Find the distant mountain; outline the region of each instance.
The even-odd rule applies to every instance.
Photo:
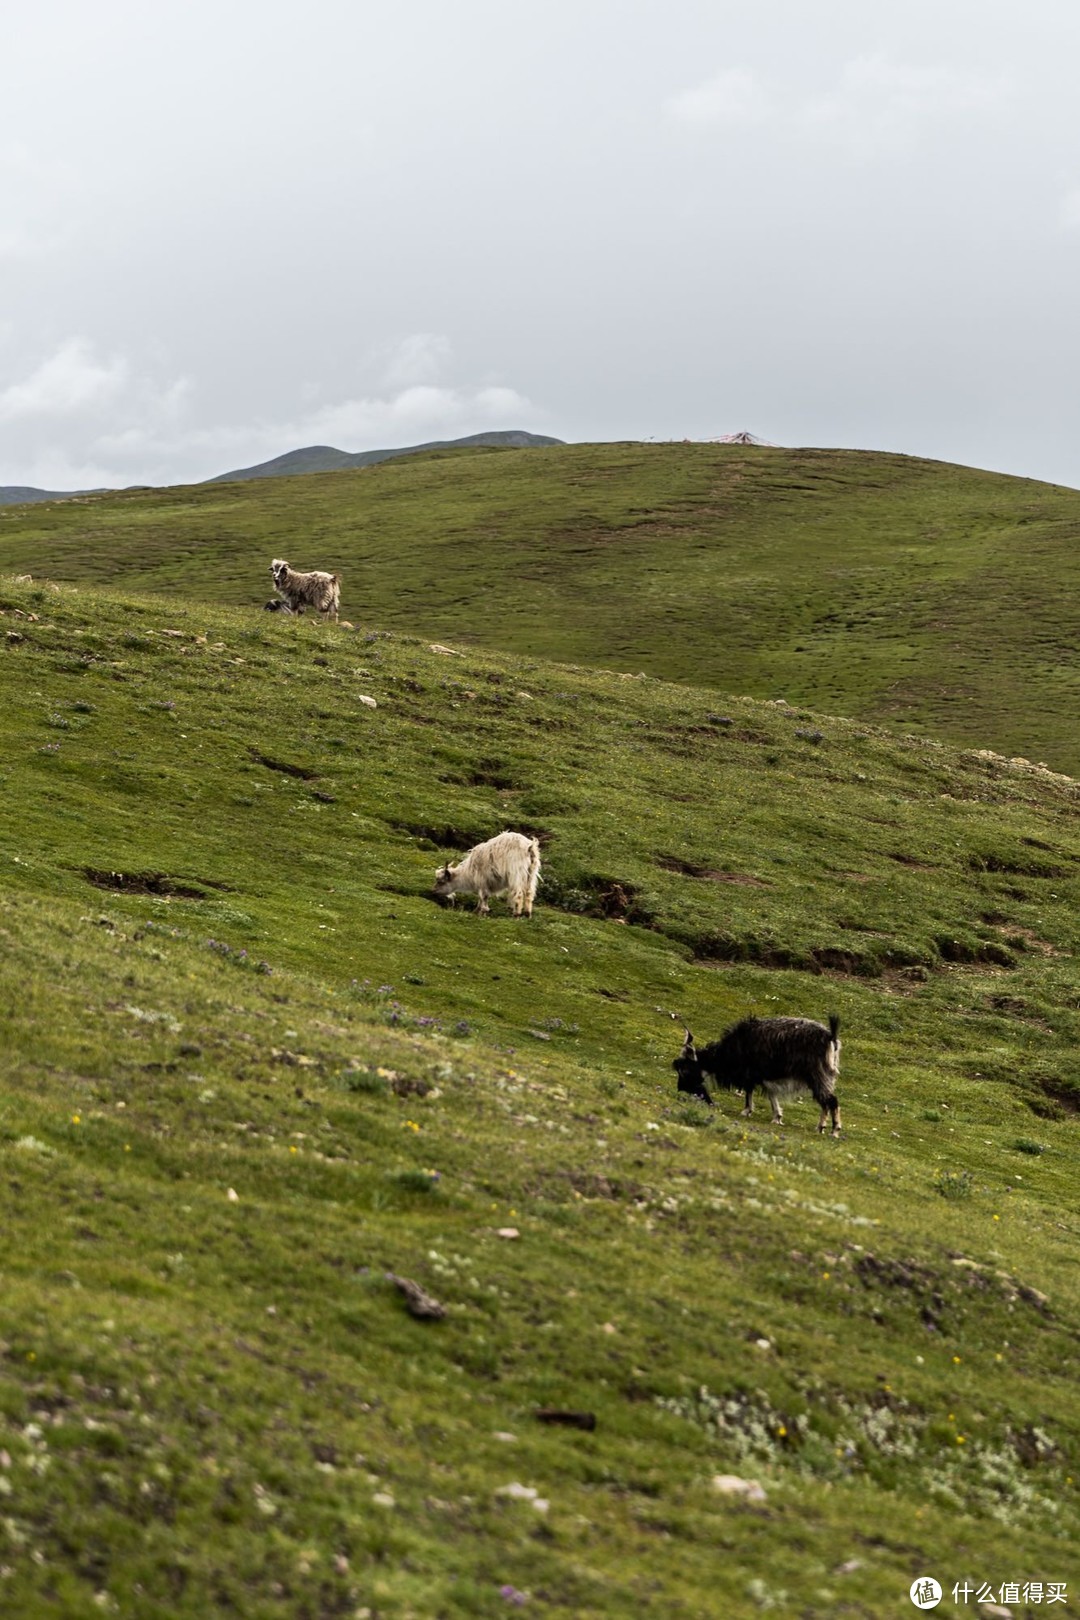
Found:
[[[453,440],[437,441],[406,447],[350,453],[328,446],[313,446],[286,453],[262,464],[226,472],[204,482],[210,483],[287,476],[363,467],[392,458],[434,451],[473,448],[515,449],[557,446],[565,441],[520,430],[505,430],[481,433]],[[0,486],[0,506],[70,499],[79,495],[109,493],[105,490],[51,491],[25,486]]]
[[[78,495],[106,492],[101,490],[88,491],[84,490],[60,492],[44,490],[25,486],[0,486],[0,506],[23,504],[55,500],[66,500]]]
[[[393,458],[438,450],[474,448],[536,448],[560,445],[564,441],[519,430],[506,430],[481,433],[448,441],[434,441],[413,446],[348,453],[329,446],[313,446],[289,452],[258,465],[227,472],[207,481],[211,483],[297,475],[308,473],[360,468]]]

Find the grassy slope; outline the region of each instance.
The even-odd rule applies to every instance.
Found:
[[[258,605],[269,593],[267,566],[272,555],[344,572],[346,618],[445,638],[466,637],[528,655],[604,665],[857,715],[1049,762],[1056,769],[1079,773],[1077,647],[1080,631],[1080,492],[907,457],[854,452],[641,444],[409,457],[358,472],[112,495],[0,512],[0,567],[58,578]]]
[[[7,1243],[0,1384],[0,1608],[23,1619],[109,1612],[142,1618],[501,1615],[510,1584],[544,1614],[574,1616],[849,1615],[896,1613],[914,1576],[1065,1579],[1079,1532],[1075,1144],[1080,1019],[1074,963],[1080,866],[1076,785],[1050,774],[780,707],[475,651],[453,658],[412,639],[7,582],[0,593],[2,835],[0,1192]],[[792,1107],[783,1132],[674,1097],[672,1008],[707,1036],[747,1010],[843,1016],[845,1137],[819,1139],[809,1105]],[[439,910],[427,896],[437,851],[511,823],[544,829],[546,883],[532,924]],[[412,1276],[451,1307],[444,1323],[414,1323],[383,1275]],[[93,887],[84,869],[167,878],[202,898]],[[710,1489],[717,1471],[762,1480],[766,1504],[738,1507]],[[531,1414],[547,1403],[596,1413],[596,1433],[541,1427]],[[515,1480],[538,1489],[548,1513],[496,1493]]]

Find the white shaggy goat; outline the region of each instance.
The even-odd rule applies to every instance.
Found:
[[[506,892],[512,916],[531,915],[540,873],[540,848],[537,840],[513,831],[504,831],[491,839],[472,848],[457,865],[448,864],[437,871],[434,892],[439,899],[451,899],[458,894],[476,893],[478,914],[485,915],[489,913],[488,898]]]
[[[275,587],[287,608],[295,614],[303,614],[305,607],[310,607],[327,617],[332,614],[336,621],[339,613],[341,579],[338,574],[320,571],[302,572],[293,570],[287,560],[275,559],[270,566]]]

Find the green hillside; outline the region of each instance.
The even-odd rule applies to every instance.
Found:
[[[510,649],[523,655],[598,665],[811,706],[941,736],[1080,773],[1080,665],[1080,492],[904,456],[688,444],[556,446],[537,451],[479,451],[413,456],[353,472],[96,496],[0,512],[0,568],[60,579],[258,607],[268,594],[271,557],[344,573],[343,613],[355,623]]]
[[[479,649],[437,649],[354,608],[358,631],[184,601],[0,581],[0,1050],[4,1320],[0,1335],[0,1612],[26,1620],[110,1613],[143,1619],[493,1616],[856,1616],[906,1613],[913,1578],[1069,1581],[1080,1536],[1076,1168],[1080,1011],[1075,965],[1080,874],[1077,784],[1051,772],[786,705]],[[841,1015],[843,1136],[819,1138],[812,1104],[792,1105],[781,1131],[724,1096],[713,1114],[673,1092],[678,1012],[705,1039],[744,1013]],[[139,547],[146,585],[191,590],[199,556],[236,595],[264,550],[298,550],[253,529],[275,510],[225,485],[76,507],[120,575]],[[545,879],[531,923],[434,905],[429,888],[439,859],[510,824],[542,837]],[[478,489],[485,457],[438,484],[438,465],[291,482],[311,503],[365,490],[366,546],[399,492]],[[16,515],[4,548],[53,546],[57,573],[90,567],[59,508]],[[414,1320],[387,1272],[413,1280],[447,1308],[442,1320]],[[716,1488],[723,1474],[760,1484],[764,1498],[743,1499]],[[541,464],[499,455],[515,488]],[[657,451],[658,478],[699,463]],[[285,524],[286,486],[259,486]],[[493,613],[491,635],[532,633]],[[542,1422],[552,1408],[596,1426]]]

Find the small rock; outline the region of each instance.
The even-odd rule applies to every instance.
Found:
[[[239,1195],[231,1186],[227,1191],[227,1197],[228,1201],[233,1202],[239,1201]]]
[[[495,1496],[504,1497],[516,1500],[534,1501],[539,1498],[539,1493],[536,1488],[524,1485],[519,1482],[515,1481],[498,1488],[494,1492]]]
[[[462,656],[462,654],[457,650],[441,644],[435,643],[429,645],[429,650],[438,654],[456,656]]]
[[[836,1573],[840,1575],[845,1575],[854,1573],[863,1567],[863,1561],[857,1558],[852,1558],[837,1567]]]
[[[378,706],[377,701],[374,697],[362,694],[357,695],[359,702],[373,709],[377,709]]]
[[[412,1280],[392,1273],[386,1273],[386,1280],[398,1288],[405,1298],[406,1307],[410,1314],[419,1320],[439,1320],[445,1317],[447,1308]]]
[[[380,1492],[373,1494],[372,1500],[374,1504],[387,1508],[392,1508],[396,1506],[394,1497],[388,1492]]]
[[[520,1233],[518,1229],[514,1227],[504,1227],[497,1230],[496,1235],[503,1239],[514,1240],[520,1238]]]
[[[282,1063],[293,1067],[310,1068],[317,1066],[317,1060],[306,1055],[294,1053],[288,1050],[270,1047],[271,1061]]]
[[[713,1477],[712,1484],[714,1490],[721,1494],[732,1496],[751,1502],[765,1502],[766,1494],[760,1482],[746,1480],[734,1475],[719,1474]]]
[[[1007,1606],[989,1603],[982,1603],[979,1608],[979,1614],[989,1620],[1012,1620],[1013,1610]]]

